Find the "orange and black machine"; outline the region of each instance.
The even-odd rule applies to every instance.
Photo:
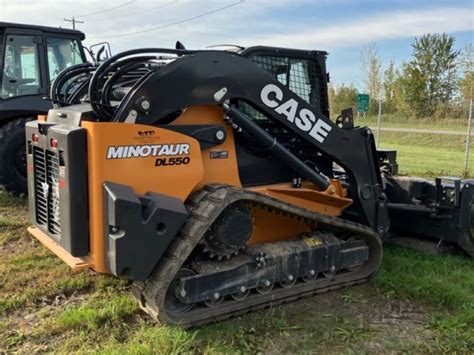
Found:
[[[116,55],[99,66],[83,64],[62,72],[52,87],[52,97],[56,105],[43,120],[28,123],[26,129],[30,215],[33,225],[28,231],[74,268],[87,268],[132,280],[134,292],[143,309],[162,322],[190,326],[225,318],[272,304],[365,281],[378,269],[382,256],[382,241],[389,239],[391,232],[410,232],[450,244],[456,244],[472,255],[474,181],[446,178],[430,181],[396,178],[395,152],[377,152],[370,128],[355,126],[349,109],[333,122],[329,117],[325,52],[265,47],[252,47],[233,51],[170,49],[138,49]]]

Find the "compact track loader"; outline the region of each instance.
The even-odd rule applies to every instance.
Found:
[[[329,119],[325,52],[263,47],[251,47],[234,51],[170,49],[142,49],[125,52],[111,58],[98,67],[80,65],[64,71],[54,83],[51,97],[56,106],[48,115],[26,125],[27,155],[30,214],[34,224],[28,231],[73,268],[86,268],[132,280],[134,293],[143,309],[160,322],[188,327],[223,319],[302,297],[364,282],[376,272],[382,260],[382,242],[388,240],[392,233],[423,236],[446,245],[456,245],[472,256],[474,231],[474,181],[440,177],[434,182],[396,177],[396,152],[377,152],[370,128],[354,126],[351,112],[346,110],[334,121]],[[144,74],[138,80],[128,74],[138,69]]]

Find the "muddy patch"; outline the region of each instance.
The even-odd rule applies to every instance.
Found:
[[[284,321],[283,333],[286,337],[270,339],[270,345],[264,352],[271,353],[279,351],[288,352],[306,352],[321,351],[338,353],[349,349],[353,351],[377,353],[382,351],[420,349],[429,349],[429,345],[435,342],[436,338],[426,325],[434,310],[429,307],[405,300],[393,299],[379,292],[371,283],[311,297],[281,306],[277,309],[278,317]]]

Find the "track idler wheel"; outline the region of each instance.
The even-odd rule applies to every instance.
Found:
[[[193,303],[185,303],[179,300],[176,294],[178,292],[178,288],[179,282],[181,278],[196,275],[196,273],[189,269],[183,268],[180,269],[171,283],[166,294],[165,303],[165,307],[167,312],[171,314],[177,314],[184,313],[188,312],[194,308],[195,304]]]

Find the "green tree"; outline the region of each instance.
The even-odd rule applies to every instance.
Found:
[[[464,72],[464,76],[460,79],[459,84],[461,93],[463,98],[467,100],[473,100],[474,98],[474,71],[470,71],[468,72]]]
[[[358,92],[356,88],[351,85],[347,86],[344,84],[339,85],[341,86],[335,87],[332,85],[329,86],[329,98],[330,104],[331,116],[335,117],[339,115],[342,109],[345,109],[351,107],[355,110],[356,101]]]
[[[382,88],[381,73],[381,64],[378,55],[378,51],[376,42],[370,42],[361,50],[361,61],[362,79],[364,84],[365,92],[369,94],[370,101],[369,106],[369,113],[373,113],[377,112],[378,106],[378,100],[379,100]]]
[[[401,80],[400,82],[402,93],[407,104],[415,110],[419,116],[424,115],[431,115],[436,109],[439,104],[446,103],[453,98],[457,87],[457,59],[459,55],[459,51],[454,49],[455,38],[446,34],[426,34],[420,38],[416,38],[412,45],[413,51],[411,61],[403,65]]]
[[[399,74],[395,67],[395,63],[392,59],[388,66],[385,70],[383,76],[383,93],[384,99],[383,106],[383,110],[385,113],[394,112],[396,109],[396,105],[397,87],[398,89],[397,81],[399,77]]]
[[[462,50],[459,61],[463,74],[459,82],[459,87],[462,98],[466,100],[470,100],[474,99],[474,49],[472,44],[469,44]]]

